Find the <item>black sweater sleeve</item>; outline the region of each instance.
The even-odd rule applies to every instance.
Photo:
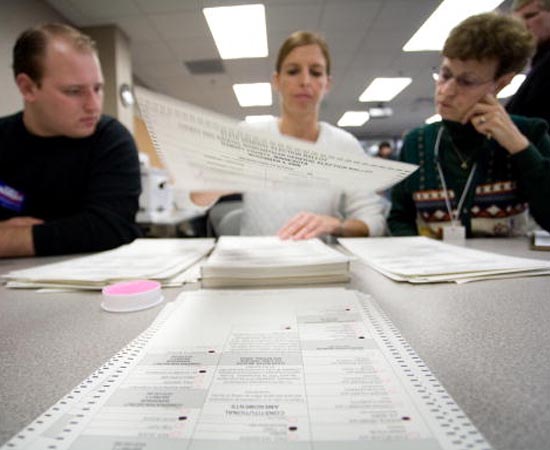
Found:
[[[541,120],[536,119],[528,122],[518,122],[519,128],[525,135],[529,137],[530,143],[529,147],[525,150],[511,157],[517,166],[518,170],[518,186],[521,191],[529,203],[529,209],[531,214],[539,226],[550,232],[550,138],[548,134],[546,124]]]
[[[36,255],[49,255],[88,252],[105,250],[130,242],[141,235],[139,229],[135,223],[135,215],[138,209],[139,196],[141,191],[139,162],[135,143],[129,132],[115,119],[109,119],[100,124],[90,144],[87,163],[88,167],[86,171],[88,177],[81,204],[76,207],[77,212],[67,216],[53,219],[33,227],[33,237]]]
[[[416,207],[414,203],[412,195],[414,190],[412,187],[418,176],[418,171],[406,178],[399,183],[392,189],[391,201],[392,205],[387,221],[389,230],[392,236],[409,236],[418,234],[416,222]],[[400,160],[409,163],[418,164],[417,158],[414,157],[417,138],[417,133],[422,131],[415,130],[406,136],[400,155]]]

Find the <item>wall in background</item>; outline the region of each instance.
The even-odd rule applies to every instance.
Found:
[[[21,32],[27,28],[46,22],[66,22],[63,17],[48,5],[40,0],[1,0],[0,5],[1,9],[0,18],[0,91],[1,95],[0,106],[0,116],[4,116],[15,112],[22,109],[22,101],[14,81],[11,67],[12,63],[12,51],[15,41]]]

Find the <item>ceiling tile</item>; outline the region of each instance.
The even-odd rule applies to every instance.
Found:
[[[133,44],[138,45],[144,42],[154,42],[159,40],[159,34],[146,17],[138,16],[133,16],[131,17],[126,17],[118,19],[117,24],[126,34],[128,36],[130,36]]]
[[[381,137],[400,137],[404,130],[423,124],[424,120],[433,113],[433,80],[431,76],[432,67],[438,66],[440,57],[436,52],[404,53],[401,48],[423,22],[439,4],[440,0],[327,0],[265,0],[269,50],[268,58],[224,61],[226,73],[221,75],[191,75],[183,65],[183,61],[218,58],[219,56],[202,12],[203,7],[250,3],[246,0],[164,0],[45,0],[70,21],[78,26],[116,24],[130,37],[135,77],[156,91],[241,119],[248,114],[278,114],[277,96],[272,107],[242,108],[238,105],[230,85],[237,82],[254,82],[270,80],[279,46],[290,33],[297,30],[316,30],[326,38],[330,48],[333,62],[333,79],[332,88],[321,108],[321,119],[335,123],[344,111],[350,109],[365,109],[368,105],[357,100],[370,81],[378,76],[408,75],[414,78],[413,83],[388,105],[394,109],[394,115],[391,119],[370,120],[364,127],[349,129],[358,136]],[[504,8],[509,8],[511,0],[506,0]]]
[[[341,31],[345,31],[354,30],[355,32],[367,29],[371,24],[377,18],[379,11],[383,6],[384,2],[379,0],[367,1],[369,0],[337,0],[335,1],[329,1],[325,2],[322,12],[320,25],[319,29],[325,32],[334,30]]]
[[[200,36],[198,37],[190,37],[179,39],[171,39],[166,41],[173,54],[179,61],[183,61],[220,58],[213,40],[210,36]]]
[[[195,12],[200,11],[202,2],[199,0],[162,0],[158,1],[148,0],[134,0],[139,9],[144,13],[149,14],[162,14],[169,13],[194,11]]]
[[[174,58],[167,44],[161,41],[153,41],[155,42],[131,43],[131,49],[132,59],[137,65],[149,64],[153,64],[174,62]]]
[[[168,40],[185,39],[183,38],[194,37],[209,36],[210,34],[206,21],[202,13],[182,12],[183,13],[151,15],[149,17],[152,24],[160,35],[161,39]]]
[[[123,17],[140,15],[141,11],[137,7],[133,0],[92,0],[70,0],[70,2],[75,9],[85,18],[88,25],[95,24],[99,21],[106,21]]]

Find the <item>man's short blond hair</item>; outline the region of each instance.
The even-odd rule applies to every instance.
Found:
[[[54,39],[63,39],[70,43],[73,47],[83,52],[92,52],[97,53],[95,42],[89,36],[70,26],[65,24],[55,23],[49,23],[25,30],[18,38],[13,49],[13,71],[15,78],[19,73],[24,73],[30,77],[34,82],[40,85],[43,75],[43,66],[42,62],[49,42]]]

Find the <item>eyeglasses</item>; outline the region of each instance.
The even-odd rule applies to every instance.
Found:
[[[469,90],[474,89],[485,84],[493,82],[495,80],[491,79],[486,81],[482,81],[469,78],[466,74],[466,76],[458,75],[460,76],[454,76],[451,71],[444,67],[441,67],[439,71],[436,79],[436,83],[441,85],[446,83],[453,79],[458,87],[462,90]]]

